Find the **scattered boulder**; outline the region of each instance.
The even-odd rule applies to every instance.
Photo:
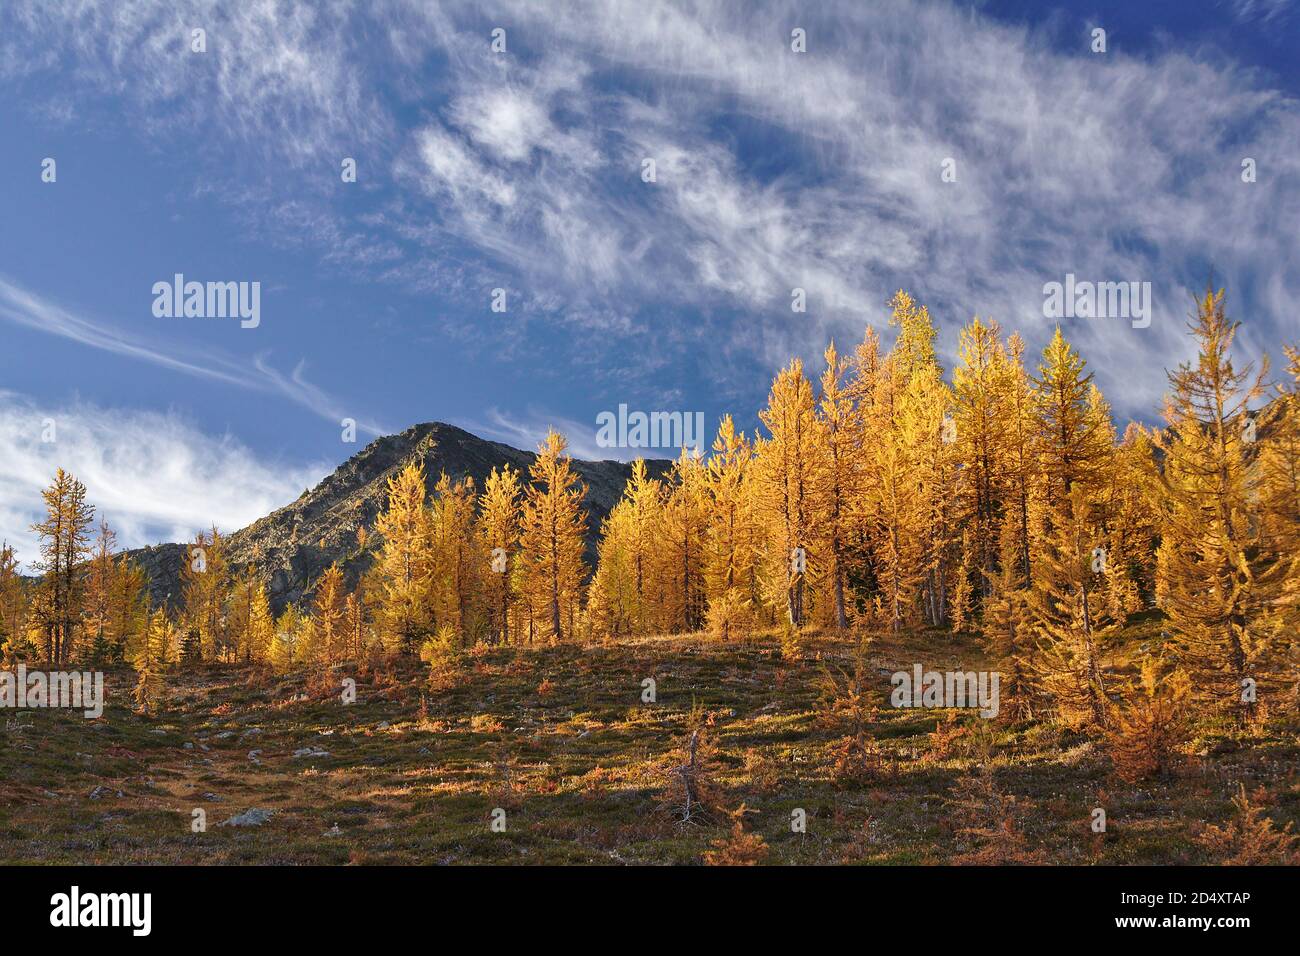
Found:
[[[243,814],[239,814],[228,819],[219,825],[223,826],[259,826],[265,823],[274,815],[274,811],[260,808],[251,808]]]

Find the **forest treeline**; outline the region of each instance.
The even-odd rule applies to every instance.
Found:
[[[890,302],[895,340],[887,352],[872,329],[849,354],[830,346],[816,374],[795,359],[777,375],[752,438],[724,416],[709,454],[683,452],[664,479],[651,479],[641,461],[602,527],[596,568],[584,562],[584,488],[571,467],[563,436],[549,433],[526,477],[508,467],[493,471],[482,486],[441,475],[432,486],[414,462],[389,479],[387,505],[371,532],[358,527],[358,547],[373,552],[373,563],[350,590],[337,563],[322,575],[309,602],[274,615],[258,568],[230,566],[217,529],[196,536],[184,567],[179,611],[149,607],[144,572],[118,553],[106,521],[97,525],[83,485],[61,469],[45,492],[38,582],[25,586],[12,548],[0,549],[0,635],[5,661],[135,665],[140,707],[154,706],[168,671],[210,661],[244,662],[282,671],[297,667],[382,669],[403,655],[419,655],[443,672],[474,646],[706,631],[722,641],[775,630],[793,657],[807,628],[869,634],[916,628],[978,633],[1002,674],[1002,712],[1018,718],[1039,715],[1098,729],[1159,716],[1161,701],[1194,699],[1246,721],[1271,699],[1295,706],[1300,586],[1300,353],[1289,346],[1281,381],[1232,360],[1236,322],[1226,317],[1223,291],[1201,296],[1189,326],[1198,358],[1170,372],[1163,427],[1118,429],[1085,361],[1058,329],[1039,359],[1027,363],[1021,338],[977,317],[959,331],[956,366],[947,379],[935,351],[936,330],[927,309],[901,290]],[[1167,637],[1146,661],[1141,688],[1113,686],[1103,661],[1107,639],[1136,614],[1162,614]]]

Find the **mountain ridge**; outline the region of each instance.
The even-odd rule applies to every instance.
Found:
[[[225,536],[227,561],[235,570],[254,564],[262,574],[274,610],[306,598],[317,577],[337,559],[351,588],[372,560],[372,547],[359,548],[355,536],[359,526],[373,532],[375,520],[386,503],[386,479],[415,458],[423,464],[430,492],[442,471],[455,481],[470,476],[480,492],[491,470],[507,465],[519,471],[524,485],[537,454],[477,436],[454,425],[436,421],[416,424],[399,433],[376,438],[288,504]],[[587,514],[587,558],[592,565],[601,523],[616,503],[631,472],[631,464],[613,460],[589,461],[573,458],[572,467],[587,489],[583,504]],[[164,543],[125,552],[144,568],[154,604],[175,607],[181,599],[180,573],[189,543]],[[655,477],[665,475],[673,463],[664,459],[646,459],[648,472]],[[371,546],[379,540],[371,534]]]

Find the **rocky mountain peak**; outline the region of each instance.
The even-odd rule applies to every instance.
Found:
[[[482,438],[442,421],[413,425],[401,433],[377,438],[292,502],[228,536],[228,560],[235,567],[254,563],[265,575],[273,607],[277,610],[308,595],[318,576],[336,559],[343,567],[350,587],[371,562],[374,535],[365,550],[357,544],[357,529],[370,529],[386,503],[386,481],[413,459],[423,464],[430,493],[443,471],[454,481],[469,476],[480,490],[492,470],[507,465],[519,471],[525,483],[536,454]],[[587,487],[584,506],[588,514],[588,559],[593,564],[600,525],[621,495],[632,466],[618,461],[574,461],[572,467]],[[185,543],[159,545],[130,552],[147,570],[155,603],[176,603],[180,596],[180,569],[185,556]],[[651,476],[664,475],[672,465],[668,460],[652,459],[646,462]]]

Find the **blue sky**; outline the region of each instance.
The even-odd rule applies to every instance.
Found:
[[[930,306],[950,359],[959,326],[975,314],[992,317],[1039,349],[1052,329],[1042,315],[1043,283],[1078,278],[1152,283],[1153,323],[1141,330],[1122,320],[1066,320],[1120,418],[1155,419],[1167,368],[1188,356],[1183,326],[1191,293],[1211,271],[1226,285],[1250,355],[1294,340],[1300,210],[1300,10],[1289,0],[1125,3],[676,3],[623,0],[561,3],[249,2],[9,0],[0,12],[0,533],[28,558],[38,489],[60,463],[78,474],[129,545],[176,539],[213,522],[230,531],[285,503],[376,435],[435,419],[525,447],[554,423],[584,457],[631,457],[635,451],[595,447],[596,414],[625,404],[635,410],[734,412],[748,431],[774,372],[794,354],[815,365],[829,337],[850,348],[870,325],[883,330],[890,293],[905,287]],[[151,286],[177,273],[196,280],[261,282],[261,324],[246,330],[233,319],[155,318]],[[341,442],[341,418],[358,421],[358,445]],[[807,313],[791,313],[791,288],[807,289]],[[1242,158],[1256,159],[1258,181],[1241,182]],[[357,183],[340,180],[343,158],[357,160]],[[807,53],[790,50],[793,28],[807,31]],[[1108,31],[1105,54],[1089,49],[1096,27]],[[506,289],[506,313],[489,309],[494,288]],[[206,52],[189,49],[193,28],[206,30]],[[656,183],[641,181],[643,159],[656,160]],[[41,181],[44,158],[56,159],[57,181]],[[957,182],[940,180],[945,158],[956,160]],[[496,27],[506,30],[506,52],[490,49]]]

